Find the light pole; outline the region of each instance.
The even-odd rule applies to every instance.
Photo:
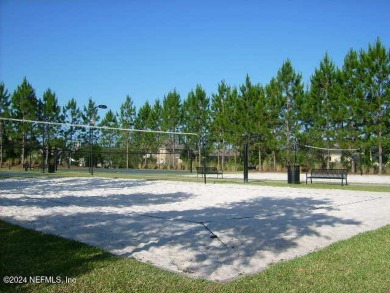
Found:
[[[98,109],[106,109],[107,107],[107,106],[102,104],[93,108],[91,112],[92,112],[90,120],[90,134],[89,132],[90,138],[90,172],[92,176],[93,174],[93,138],[92,127],[94,122],[92,118],[93,112]]]

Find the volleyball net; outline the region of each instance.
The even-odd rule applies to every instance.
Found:
[[[13,166],[21,165],[30,168],[49,168],[53,165],[57,166],[99,168],[136,168],[165,169],[181,169],[186,168],[192,158],[195,151],[190,148],[188,143],[189,139],[197,140],[196,133],[127,128],[108,126],[90,125],[20,119],[0,117],[0,165]]]

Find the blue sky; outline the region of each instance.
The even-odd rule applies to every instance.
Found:
[[[390,0],[353,0],[227,1],[183,1],[61,0],[0,0],[0,82],[4,82],[7,89],[12,93],[25,75],[40,97],[47,88],[54,90],[62,106],[71,98],[76,98],[79,106],[85,105],[90,97],[97,103],[104,103],[116,112],[129,94],[138,108],[148,99],[152,104],[156,98],[162,99],[169,91],[176,89],[184,100],[190,90],[200,83],[209,95],[216,92],[218,84],[222,79],[232,86],[240,86],[248,73],[254,83],[267,84],[288,57],[295,69],[303,75],[304,82],[308,81],[327,51],[337,66],[341,66],[345,55],[350,48],[365,49],[379,37],[386,47],[390,48]]]

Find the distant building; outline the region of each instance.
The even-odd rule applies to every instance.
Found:
[[[222,156],[226,159],[224,160],[229,160],[236,157],[238,158],[240,156],[240,152],[237,151],[233,149],[228,149],[224,148],[226,149],[217,149],[213,151],[210,155],[210,158],[222,158]]]
[[[160,165],[167,165],[174,166],[172,167],[178,166],[184,162],[180,159],[180,155],[185,148],[185,144],[173,143],[173,141],[171,140],[167,140],[163,142],[163,143],[160,147],[156,156],[157,162]]]

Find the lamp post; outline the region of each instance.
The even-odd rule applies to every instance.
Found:
[[[92,117],[90,119],[90,134],[89,132],[90,138],[90,172],[92,176],[93,174],[93,136],[92,127],[94,122],[92,118],[94,117]],[[93,113],[95,110],[100,109],[106,109],[107,107],[108,106],[102,104],[93,108],[91,112]],[[91,115],[92,116],[92,113]]]

